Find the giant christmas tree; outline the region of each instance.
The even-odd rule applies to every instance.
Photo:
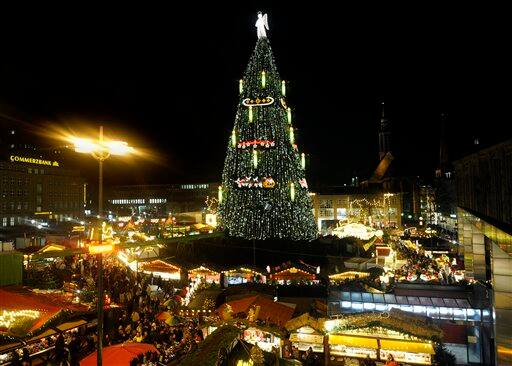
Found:
[[[291,110],[286,101],[286,83],[281,79],[277,70],[268,38],[265,31],[266,17],[259,14],[258,26],[258,39],[243,78],[239,83],[240,98],[233,128],[229,141],[222,179],[222,185],[219,189],[219,210],[221,224],[231,236],[253,239],[288,238],[294,240],[311,240],[316,237],[317,231],[314,221],[311,201],[305,176],[305,154],[300,153],[296,144]]]

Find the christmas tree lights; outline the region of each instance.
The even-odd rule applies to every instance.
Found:
[[[219,187],[219,214],[220,224],[229,235],[249,239],[288,238],[294,240],[313,240],[317,235],[317,228],[314,221],[311,202],[304,173],[304,158],[298,150],[295,141],[294,129],[291,125],[291,112],[285,99],[286,84],[279,76],[268,38],[262,36],[258,40],[243,77],[240,89],[240,97],[233,130],[228,145],[222,179],[222,189]],[[234,138],[237,146],[233,145]]]

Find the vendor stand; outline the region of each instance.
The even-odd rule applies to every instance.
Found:
[[[244,267],[239,267],[224,271],[224,286],[236,285],[246,283],[266,283],[266,277],[263,273],[252,268]]]
[[[281,344],[281,338],[276,335],[272,333],[262,329],[256,326],[251,326],[243,331],[241,338],[245,341],[249,343],[254,345],[258,345],[262,350],[268,352],[273,352],[274,347],[280,348]]]
[[[345,271],[347,272],[338,273],[330,275],[329,274],[329,279],[331,283],[343,282],[347,280],[360,279],[366,278],[370,275],[368,272],[350,271]]]
[[[297,347],[301,351],[307,351],[311,346],[313,352],[324,353],[324,319],[318,319],[311,317],[307,312],[298,317],[292,319],[286,323],[286,328],[290,334],[289,340],[292,344],[293,347]]]
[[[188,270],[188,280],[203,279],[205,282],[210,283],[214,283],[214,282],[218,284],[220,283],[220,272],[218,272],[214,270],[201,265],[201,266]]]
[[[270,276],[271,281],[277,282],[277,283],[282,285],[291,284],[319,284],[316,273],[308,269],[304,268],[298,268],[295,266],[291,266],[291,267],[271,273]]]
[[[139,262],[139,270],[147,274],[151,274],[154,276],[160,277],[165,280],[181,280],[181,268],[175,265],[165,262],[161,260],[157,259],[152,261],[144,262]]]

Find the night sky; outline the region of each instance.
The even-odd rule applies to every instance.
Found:
[[[452,157],[458,157],[468,150],[475,136],[483,145],[510,138],[510,53],[504,12],[499,9],[482,9],[465,3],[463,8],[431,7],[390,7],[389,3],[365,4],[359,8],[349,7],[343,2],[335,8],[314,3],[303,5],[280,2],[267,7],[264,2],[228,6],[225,1],[205,7],[194,1],[171,10],[140,6],[105,12],[101,9],[83,9],[63,12],[4,14],[0,76],[0,111],[38,126],[57,125],[64,128],[77,128],[83,123],[93,126],[104,123],[106,135],[123,136],[136,147],[150,148],[161,157],[159,165],[140,159],[132,165],[117,163],[107,170],[107,183],[154,183],[219,181],[238,98],[238,84],[256,42],[256,11],[261,10],[269,14],[269,36],[281,77],[289,81],[288,101],[294,110],[299,144],[310,157],[309,180],[314,184],[347,184],[352,176],[367,177],[377,164],[379,104],[384,99],[387,114],[393,126],[393,150],[403,174],[432,176],[438,158],[441,111],[448,114],[448,140]],[[83,159],[86,170],[93,166],[92,159]]]

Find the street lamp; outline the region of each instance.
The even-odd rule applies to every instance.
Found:
[[[108,140],[104,140],[103,133],[103,126],[100,126],[99,133],[99,138],[97,141],[83,138],[73,138],[72,141],[75,151],[81,153],[88,153],[99,162],[98,218],[102,216],[103,212],[103,162],[112,155],[126,155],[131,153],[134,149],[125,142],[121,141]],[[97,360],[97,365],[102,366],[103,319],[103,254],[113,250],[113,245],[103,245],[102,240],[103,235],[102,228],[99,233],[99,245],[89,246],[89,253],[97,255],[98,267],[98,337]]]

